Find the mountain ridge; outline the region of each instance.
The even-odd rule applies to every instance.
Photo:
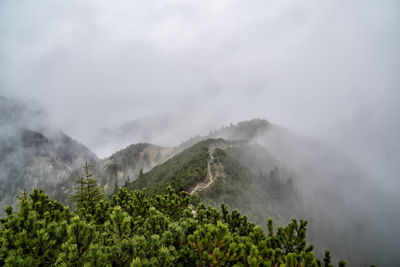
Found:
[[[77,178],[81,173],[83,163],[88,160],[104,191],[110,194],[117,188],[125,185],[133,189],[147,187],[149,192],[164,189],[170,184],[178,190],[186,190],[205,202],[215,206],[222,202],[229,203],[232,208],[238,208],[259,223],[267,217],[272,217],[283,223],[291,216],[301,217],[303,213],[313,220],[310,236],[319,246],[323,245],[332,248],[340,258],[357,258],[350,264],[359,266],[361,258],[365,258],[365,262],[375,262],[376,253],[368,253],[375,247],[368,240],[381,240],[388,235],[379,236],[376,227],[378,219],[372,218],[366,213],[371,203],[367,196],[353,194],[357,187],[363,186],[360,182],[363,175],[351,160],[320,142],[296,134],[262,119],[244,121],[221,128],[203,136],[196,136],[174,147],[162,147],[146,143],[130,145],[107,158],[100,160],[85,147],[63,133],[56,134],[34,123],[36,117],[31,120],[29,113],[40,116],[40,112],[26,112],[32,109],[11,102],[10,108],[22,111],[15,116],[13,112],[5,113],[5,118],[0,119],[8,123],[0,131],[8,134],[0,137],[0,165],[0,175],[14,181],[8,185],[5,179],[0,179],[0,188],[8,200],[1,203],[5,205],[22,190],[40,186],[50,190],[50,195],[67,203],[73,186]],[[210,147],[201,145],[208,142],[219,142],[225,144],[238,144],[235,146],[216,147],[210,151]],[[178,166],[163,168],[167,162],[172,160]],[[356,208],[359,202],[364,202],[364,210]],[[62,180],[62,183],[49,183],[49,177],[57,181]],[[145,181],[144,177],[153,177],[153,181]],[[336,233],[341,238],[332,238],[332,233]],[[179,157],[188,160],[180,162]],[[32,175],[43,179],[33,179]],[[358,218],[368,218],[364,222]],[[350,250],[353,255],[346,255]],[[196,186],[201,189],[193,191]],[[86,157],[78,157],[84,153]],[[338,244],[338,239],[344,242]],[[11,174],[6,171],[12,169]]]
[[[242,141],[227,141],[223,139],[209,139],[199,142],[184,150],[148,172],[143,174],[126,186],[130,189],[141,189],[146,188],[149,195],[163,193],[170,185],[177,191],[183,190],[199,197],[202,201],[217,206],[222,202],[226,203],[233,208],[250,211],[253,204],[263,198],[263,204],[268,200],[271,209],[267,212],[253,212],[252,219],[259,223],[268,216],[280,222],[288,222],[291,218],[288,211],[284,216],[273,211],[284,209],[271,206],[280,205],[278,199],[282,203],[291,198],[290,194],[296,195],[297,205],[293,200],[291,211],[295,210],[294,206],[298,206],[298,210],[302,209],[301,201],[293,187],[293,180],[286,170],[279,171],[280,163],[265,150],[255,145]],[[265,161],[256,162],[254,154],[256,150]],[[249,202],[250,196],[258,200]],[[284,194],[288,194],[286,199],[280,198]],[[264,194],[259,190],[265,190]]]

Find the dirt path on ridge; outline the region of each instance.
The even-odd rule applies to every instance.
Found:
[[[207,176],[205,180],[206,181],[201,182],[194,187],[190,193],[190,195],[192,195],[197,192],[201,191],[209,187],[215,180],[217,176],[217,173],[214,177],[212,174],[211,169],[211,165],[214,161],[213,151],[210,151],[209,153],[210,159],[208,160],[207,171]]]

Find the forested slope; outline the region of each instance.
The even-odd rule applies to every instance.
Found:
[[[250,222],[236,210],[229,212],[227,207],[222,205],[220,210],[200,204],[195,207],[190,205],[190,196],[186,193],[177,194],[170,187],[165,194],[146,197],[144,192],[121,190],[109,200],[98,194],[94,195],[94,191],[77,191],[79,209],[73,211],[59,203],[50,199],[39,189],[30,194],[24,193],[19,199],[19,209],[15,211],[7,207],[7,217],[0,219],[0,265],[9,266],[192,266],[321,266],[321,261],[315,259],[312,246],[308,246],[305,239],[307,222],[294,220],[286,227],[280,227],[274,232],[272,221],[268,221],[268,234],[264,233],[260,227]],[[323,260],[324,266],[330,266],[330,256],[328,251]],[[338,266],[344,266],[344,262],[340,262]]]

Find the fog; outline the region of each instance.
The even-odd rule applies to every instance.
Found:
[[[163,131],[152,141],[165,145],[175,145],[196,134],[204,134],[223,125],[256,117],[263,118],[301,134],[316,138],[333,146],[350,156],[391,196],[398,194],[400,166],[400,122],[399,118],[400,52],[400,3],[394,0],[366,1],[357,0],[299,1],[117,1],[20,1],[2,0],[0,6],[0,95],[38,102],[48,112],[47,118],[55,128],[62,129],[74,138],[87,145],[101,157],[108,156],[120,147],[104,143],[100,137],[104,128],[114,128],[132,120],[156,114],[170,114],[175,118],[174,131]]]
[[[400,127],[398,118],[399,80],[398,70],[400,65],[399,4],[395,1],[306,1],[299,3],[292,1],[204,1],[195,4],[182,1],[120,1],[117,5],[105,1],[39,1],[2,1],[0,5],[0,94],[40,102],[49,112],[49,116],[53,123],[104,156],[112,151],[105,152],[89,141],[104,127],[113,127],[144,115],[172,111],[189,116],[197,132],[206,131],[211,127],[254,117],[262,117],[296,131],[323,139],[338,146],[369,164],[378,160],[382,164],[373,168],[387,177],[394,175],[389,169],[400,166],[398,137]],[[187,138],[191,133],[177,137],[177,141]]]

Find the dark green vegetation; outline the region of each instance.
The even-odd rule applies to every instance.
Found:
[[[239,141],[231,142],[220,139],[207,139],[192,146],[141,176],[126,187],[133,189],[141,189],[146,188],[149,195],[165,192],[168,185],[178,191],[182,190],[190,192],[207,204],[217,207],[223,202],[228,204],[231,208],[237,209],[244,213],[257,223],[262,224],[266,218],[273,218],[281,224],[289,222],[294,214],[304,214],[301,199],[294,186],[293,181],[287,172],[277,167],[278,162],[264,149],[256,145],[252,145]],[[210,163],[210,174],[214,180],[209,186],[193,193],[196,185],[203,183],[208,174],[208,163]],[[210,153],[213,157],[212,161]]]
[[[207,173],[207,162],[209,158],[209,146],[215,141],[210,139],[199,143],[187,149],[165,162],[165,163],[155,167],[149,172],[139,177],[128,186],[128,188],[135,188],[140,189],[146,187],[149,194],[164,192],[168,186],[170,186],[179,191],[183,190],[187,191],[197,183],[198,183],[206,177]]]
[[[19,198],[18,210],[14,212],[10,206],[6,211],[7,217],[1,219],[0,238],[0,265],[11,266],[163,266],[171,265],[180,266],[332,266],[328,251],[322,262],[314,258],[312,246],[307,246],[305,238],[307,222],[293,220],[288,226],[278,228],[277,232],[273,231],[272,220],[267,221],[267,235],[261,229],[235,210],[229,212],[227,206],[221,205],[221,211],[201,203],[196,206],[190,205],[190,196],[184,192],[178,194],[171,188],[167,188],[165,194],[147,197],[144,191],[129,191],[123,187],[110,199],[102,198],[95,185],[91,189],[83,190],[78,185],[74,198],[79,208],[73,211],[56,201],[50,199],[39,189],[28,195],[25,191]],[[88,172],[78,184],[86,185],[85,181],[93,181]],[[338,266],[344,266],[344,262],[340,262]]]
[[[239,146],[235,146],[224,149],[216,148],[214,151],[214,163],[220,166],[219,176],[217,176],[215,182],[206,189],[199,192],[198,194],[201,199],[207,203],[216,206],[223,202],[234,208],[239,210],[244,213],[257,223],[262,224],[265,218],[273,218],[280,224],[287,223],[294,216],[304,216],[305,213],[300,195],[296,191],[292,178],[284,169],[280,170],[277,166],[272,164],[277,162],[272,159],[268,161],[258,162],[254,155],[260,159],[263,157],[269,157],[265,150],[257,151],[258,147],[242,144]]]

